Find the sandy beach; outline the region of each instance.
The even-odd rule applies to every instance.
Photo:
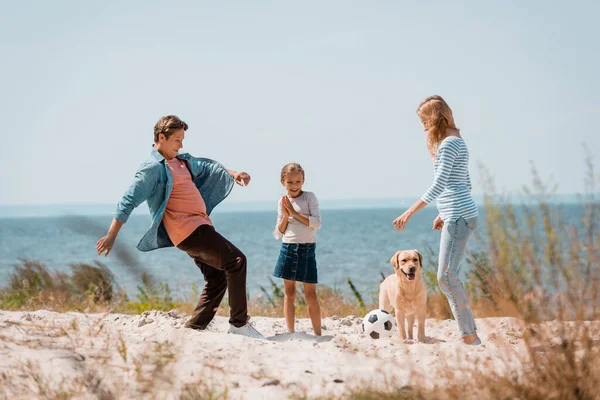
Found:
[[[353,316],[324,318],[324,336],[317,338],[312,335],[308,319],[299,320],[297,334],[287,334],[283,318],[252,317],[256,327],[270,340],[257,340],[226,333],[228,325],[226,317],[217,317],[207,331],[200,332],[183,328],[187,316],[171,312],[148,311],[141,315],[62,313],[41,310],[33,312],[14,312],[0,311],[0,385],[5,398],[51,397],[66,393],[78,398],[203,398],[199,394],[226,394],[228,399],[281,399],[293,396],[312,398],[325,395],[342,397],[351,390],[366,386],[387,390],[393,387],[440,384],[442,371],[449,366],[456,370],[467,363],[497,370],[518,372],[520,363],[509,355],[522,353],[524,344],[520,321],[512,318],[489,318],[476,320],[484,346],[468,346],[459,342],[454,321],[427,319],[428,343],[406,344],[397,337],[377,340],[370,339],[361,332],[361,318]],[[600,323],[591,321],[590,325],[599,337]],[[551,341],[540,345],[540,352],[554,345]],[[547,324],[548,332],[552,332],[552,324]]]

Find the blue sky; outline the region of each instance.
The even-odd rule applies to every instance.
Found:
[[[492,172],[498,189],[513,193],[531,181],[530,161],[535,162],[543,177],[557,184],[560,193],[583,192],[585,169],[583,143],[594,154],[600,149],[598,122],[600,118],[600,49],[597,22],[600,6],[594,1],[548,2],[434,2],[382,1],[256,2],[58,1],[1,2],[0,16],[0,50],[3,56],[0,78],[0,105],[4,170],[0,175],[0,204],[116,203],[130,182],[138,166],[151,150],[153,125],[163,114],[177,114],[190,125],[183,148],[192,154],[217,159],[230,168],[247,171],[254,177],[249,187],[236,189],[228,201],[276,201],[283,192],[278,175],[285,162],[301,162],[307,172],[306,188],[324,199],[420,197],[432,181],[432,166],[425,147],[425,135],[414,110],[427,95],[440,94],[446,98],[469,146],[475,195],[483,193],[479,162]]]

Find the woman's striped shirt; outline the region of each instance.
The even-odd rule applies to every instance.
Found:
[[[437,199],[437,207],[442,221],[455,221],[459,218],[469,219],[478,216],[478,209],[471,195],[471,182],[468,169],[469,153],[466,144],[462,138],[448,135],[440,144],[434,164],[434,182],[420,200],[428,204]]]

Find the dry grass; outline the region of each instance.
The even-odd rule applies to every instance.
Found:
[[[14,269],[9,286],[0,290],[0,309],[11,310],[36,310],[41,308],[59,312],[70,311],[93,312],[118,312],[132,314],[140,314],[145,311],[152,310],[166,311],[175,309],[181,312],[191,313],[195,306],[195,302],[199,295],[197,288],[192,287],[190,296],[186,299],[174,299],[167,284],[153,282],[147,275],[142,275],[142,283],[138,287],[138,293],[135,300],[129,299],[122,289],[117,286],[111,273],[105,265],[98,263],[94,265],[80,264],[72,266],[72,275],[51,272],[45,265],[37,261],[23,259]],[[361,315],[366,311],[366,307],[358,303],[355,297],[327,287],[321,286],[318,291],[323,316]],[[272,294],[249,300],[249,311],[251,315],[278,317],[282,316],[283,298],[282,288],[273,283]],[[308,309],[300,286],[297,301],[297,317],[308,317]],[[228,315],[229,309],[226,297],[219,309],[218,315]],[[367,308],[376,306],[370,303]]]

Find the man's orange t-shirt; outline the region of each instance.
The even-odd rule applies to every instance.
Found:
[[[191,175],[184,161],[175,158],[166,162],[173,178],[173,187],[163,217],[163,222],[169,237],[175,246],[179,244],[201,225],[212,225],[212,222],[206,212],[206,205],[199,191],[191,179]]]

